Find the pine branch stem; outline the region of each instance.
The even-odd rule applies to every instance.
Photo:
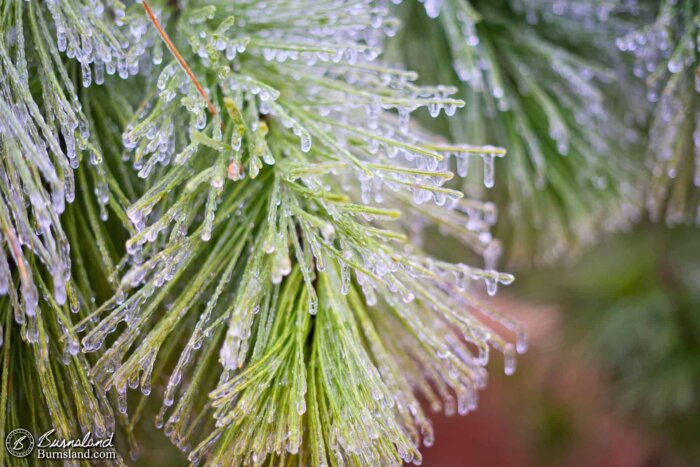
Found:
[[[206,92],[182,56],[179,52],[158,20],[155,16],[146,0],[142,0],[142,3],[147,15],[168,48],[192,82],[196,88],[198,92],[206,102],[209,110],[212,115],[218,115],[217,109],[215,108]]]

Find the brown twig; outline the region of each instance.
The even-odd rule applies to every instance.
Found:
[[[12,231],[8,228],[3,229],[9,246],[12,251],[12,254],[20,274],[21,279],[24,281],[28,280],[29,276],[28,271],[23,259],[22,252],[20,245],[18,240]]]
[[[192,82],[201,96],[205,99],[209,110],[213,115],[218,115],[218,112],[212,103],[207,94],[187,64],[170,39],[168,35],[155,16],[146,0],[142,0],[143,6],[150,20],[167,46],[168,48]]]

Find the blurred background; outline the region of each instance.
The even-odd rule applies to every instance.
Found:
[[[517,281],[495,301],[499,309],[523,323],[530,333],[530,350],[518,360],[518,370],[513,377],[503,376],[502,363],[497,357],[491,362],[489,386],[482,392],[478,410],[462,418],[435,414],[436,444],[425,452],[425,466],[700,466],[700,244],[695,228],[669,228],[644,223],[631,232],[610,237],[568,265],[516,270]]]

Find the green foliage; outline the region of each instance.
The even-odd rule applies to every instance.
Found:
[[[420,399],[432,410],[463,414],[475,408],[491,349],[503,353],[505,373],[515,371],[515,354],[526,349],[524,330],[482,300],[514,277],[496,270],[502,244],[490,234],[499,210],[504,214],[497,230],[514,262],[548,261],[579,251],[583,246],[638,219],[644,200],[653,218],[677,223],[697,216],[699,180],[697,3],[661,1],[658,12],[630,1],[586,2],[428,0],[402,6],[408,28],[396,38],[390,57],[420,71],[423,77],[380,59],[386,38],[396,35],[399,23],[383,0],[333,0],[122,2],[115,0],[0,0],[0,282],[1,434],[21,424],[38,434],[53,426],[63,438],[118,431],[126,441],[119,452],[139,455],[135,434],[161,401],[154,422],[191,461],[216,464],[391,465],[421,461],[420,446],[433,444],[432,426]],[[631,407],[653,407],[658,418],[689,411],[697,398],[696,361],[695,270],[687,257],[663,265],[672,278],[650,279],[657,262],[641,263],[633,275],[623,269],[585,296],[640,315],[624,339],[615,338],[625,327],[613,313],[594,331]],[[655,104],[639,109],[625,101],[632,93],[611,94],[615,80],[626,73],[619,49],[634,52]],[[463,246],[472,265],[433,257],[436,231]],[[630,126],[650,115],[648,167],[634,158],[640,141]],[[490,203],[468,166],[480,162],[485,188],[494,186],[496,160],[505,169]],[[413,112],[446,119],[423,123],[459,142],[446,142],[410,120]],[[630,359],[639,370],[626,372]]]
[[[613,386],[613,401],[634,419],[662,437],[668,450],[664,458],[681,458],[697,454],[697,445],[693,440],[700,434],[698,397],[700,390],[700,298],[698,287],[700,250],[696,240],[697,232],[687,228],[669,230],[657,226],[647,233],[642,232],[620,236],[593,251],[576,267],[567,272],[547,272],[531,279],[529,284],[548,283],[547,296],[561,302],[569,311],[567,317],[568,332],[577,348],[583,347],[603,366]]]
[[[458,96],[468,103],[467,108],[448,121],[447,131],[453,138],[479,142],[493,141],[508,148],[509,157],[502,161],[501,179],[494,193],[486,194],[495,199],[502,215],[497,235],[506,242],[507,255],[514,263],[549,262],[562,256],[571,256],[599,237],[601,233],[626,227],[638,216],[641,172],[637,162],[626,156],[638,137],[623,121],[624,115],[614,110],[612,85],[618,77],[615,70],[620,62],[612,42],[617,33],[630,29],[624,21],[616,18],[603,21],[598,17],[615,9],[582,2],[558,3],[557,10],[548,2],[526,2],[449,0],[425,3],[441,4],[440,12],[429,10],[438,19],[432,20],[422,13],[417,2],[406,2],[402,16],[409,22],[395,42],[395,52],[425,79],[451,83],[458,87]]]
[[[119,155],[108,135],[120,113],[119,97],[109,101],[102,92],[80,89],[76,84],[79,66],[61,56],[61,51],[75,46],[74,37],[65,42],[55,36],[58,29],[48,20],[72,15],[73,4],[0,1],[0,28],[4,39],[0,43],[0,105],[2,116],[0,127],[0,291],[1,342],[3,355],[0,418],[0,432],[3,441],[8,430],[24,425],[38,435],[52,428],[63,438],[79,437],[88,431],[100,435],[115,431],[115,418],[106,395],[93,385],[89,372],[91,359],[80,353],[78,331],[73,325],[95,308],[95,302],[112,293],[106,284],[125,237],[112,230],[107,220],[108,206],[125,219],[125,215],[117,200],[108,196],[109,183],[118,194],[118,185],[110,172],[115,166],[103,162],[104,154],[111,149],[111,157]],[[90,14],[81,25],[82,31],[118,32],[112,23]],[[4,448],[0,454],[0,463],[11,464],[22,461],[7,456]]]
[[[433,443],[432,427],[418,400],[418,393],[437,411],[466,413],[476,406],[476,391],[484,386],[490,347],[504,353],[506,373],[515,371],[515,352],[525,349],[523,330],[482,301],[474,283],[482,283],[489,295],[514,278],[495,270],[500,248],[488,232],[496,217],[492,203],[463,199],[462,193],[443,185],[452,178],[450,159],[481,158],[487,186],[492,184],[494,159],[505,155],[503,148],[434,142],[431,135],[410,124],[408,115],[419,107],[452,115],[464,102],[451,98],[452,87],[414,85],[415,74],[386,66],[375,60],[397,23],[382,6],[356,2],[287,1],[270,10],[258,2],[206,2],[96,5],[73,0],[3,4],[7,48],[0,49],[9,119],[3,122],[1,151],[9,181],[2,200],[13,207],[3,212],[3,315],[9,365],[3,368],[6,427],[13,427],[15,400],[28,407],[50,406],[29,428],[36,433],[53,424],[64,437],[115,430],[117,420],[129,439],[148,409],[152,387],[163,402],[155,424],[195,462],[231,464],[279,461],[317,465],[354,463],[391,465],[420,460],[419,445]],[[485,260],[483,268],[431,259],[420,250],[424,226],[438,226]],[[18,378],[39,382],[42,391],[16,393]],[[514,346],[491,329],[493,323],[513,334]],[[103,392],[112,390],[117,417]],[[72,381],[72,400],[61,382]],[[63,348],[65,366],[54,356]],[[141,396],[126,391],[141,386]]]
[[[700,223],[700,126],[700,38],[700,5],[694,1],[669,1],[658,2],[658,11],[640,27],[617,41],[619,48],[635,56],[634,74],[645,79],[648,91],[647,96],[652,105],[649,126],[649,148],[647,165],[651,171],[651,182],[646,194],[646,205],[654,220],[662,220],[669,225],[691,222]]]

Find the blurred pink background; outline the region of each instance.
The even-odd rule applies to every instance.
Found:
[[[628,424],[607,398],[603,380],[593,363],[576,352],[562,350],[560,316],[556,307],[537,307],[511,301],[505,297],[496,301],[497,307],[525,325],[528,331],[530,345],[527,353],[518,359],[518,370],[514,376],[504,377],[502,357],[494,352],[489,370],[490,379],[488,387],[481,392],[478,410],[467,415],[447,417],[443,414],[433,414],[436,440],[433,447],[424,449],[424,467],[526,467],[557,466],[635,467],[654,464],[654,445]]]

